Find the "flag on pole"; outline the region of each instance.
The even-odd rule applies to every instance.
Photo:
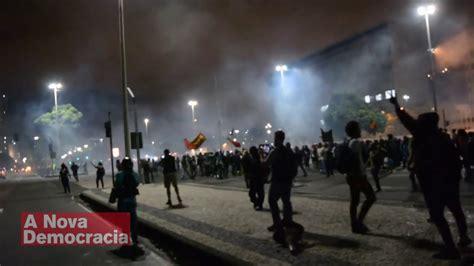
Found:
[[[189,150],[196,149],[198,149],[207,139],[204,134],[200,133],[195,137],[196,138],[192,141],[189,141],[186,137],[184,140],[185,147]]]
[[[237,141],[235,141],[230,138],[228,138],[228,140],[234,147],[239,148],[241,147],[241,143]]]

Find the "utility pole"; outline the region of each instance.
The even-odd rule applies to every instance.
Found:
[[[111,122],[111,112],[108,112],[108,121],[106,124],[106,137],[109,137],[110,147],[110,152],[111,168],[112,178],[113,184],[115,181],[114,166],[113,147],[112,132],[111,127],[112,129]]]
[[[121,58],[121,66],[122,84],[123,118],[124,134],[125,156],[129,158],[131,154],[130,149],[130,136],[128,124],[128,107],[127,84],[126,61],[125,39],[124,18],[123,4],[123,0],[118,0],[119,14],[119,30],[120,36]]]

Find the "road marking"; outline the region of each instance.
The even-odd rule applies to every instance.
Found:
[[[82,204],[81,203],[77,203],[80,207],[87,211],[87,212],[91,213],[93,212]]]

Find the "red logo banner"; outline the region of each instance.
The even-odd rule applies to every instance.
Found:
[[[55,212],[33,212],[31,213],[25,212],[21,214],[21,245],[26,246],[119,246],[131,244],[130,233],[130,213],[109,212],[105,213]]]

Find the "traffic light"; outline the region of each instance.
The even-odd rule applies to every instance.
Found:
[[[109,138],[112,136],[111,127],[111,123],[112,122],[108,121],[104,123],[105,129],[106,137]]]

